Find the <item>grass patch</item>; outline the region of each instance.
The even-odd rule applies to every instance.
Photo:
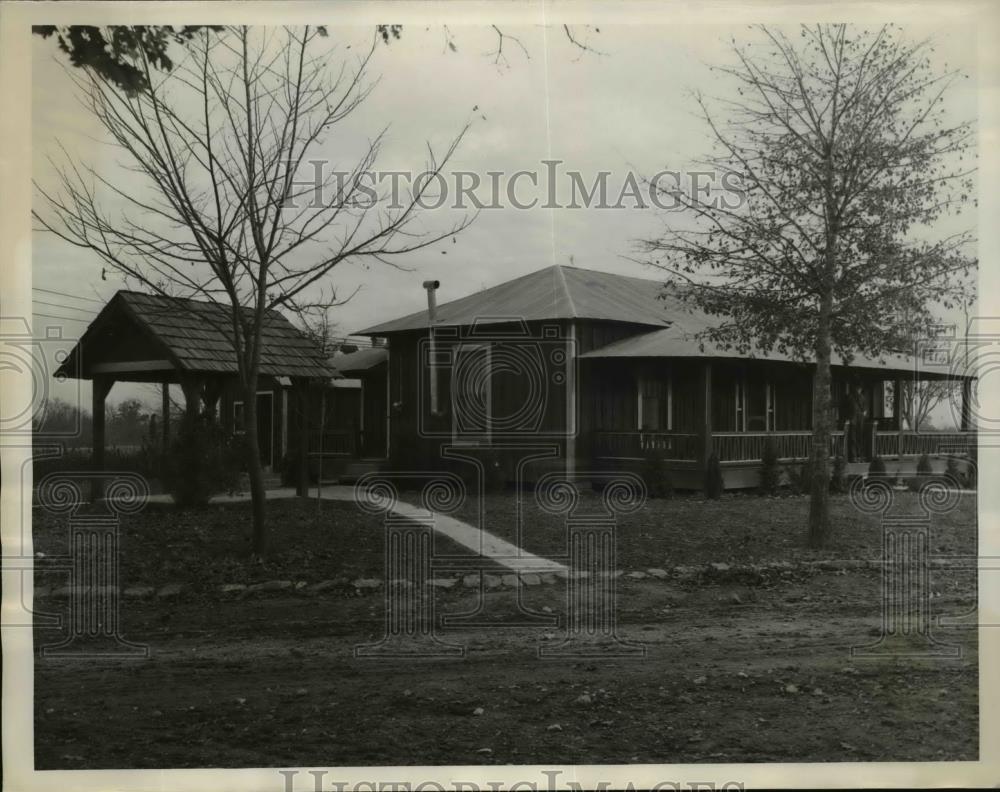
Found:
[[[180,581],[204,590],[226,583],[249,584],[275,579],[315,582],[335,578],[382,577],[384,573],[384,530],[381,517],[363,512],[350,502],[324,501],[318,511],[315,501],[287,499],[268,501],[267,506],[272,551],[262,559],[251,556],[251,515],[249,503],[214,505],[201,509],[180,510],[171,506],[150,504],[142,513],[121,518],[119,536],[121,585],[155,586]],[[36,508],[33,514],[34,551],[52,559],[68,553],[68,522]],[[435,539],[436,552],[455,554],[463,550],[440,535]],[[56,586],[68,584],[67,574],[44,575],[39,583]],[[44,570],[44,558],[38,566]]]
[[[718,561],[743,563],[829,559],[875,559],[881,556],[882,535],[879,516],[860,512],[847,496],[831,495],[830,506],[833,528],[830,546],[818,551],[806,548],[806,530],[809,507],[809,497],[760,497],[754,494],[726,494],[716,501],[698,497],[650,500],[640,511],[619,518],[617,547],[618,567],[626,569],[701,564]],[[935,554],[976,554],[976,494],[963,493],[955,510],[931,517],[931,552]],[[527,551],[546,556],[561,555],[566,549],[565,518],[544,512],[537,506],[534,493],[521,493],[522,515],[521,546]],[[485,529],[509,541],[517,542],[516,495],[510,493],[485,496]],[[897,491],[893,514],[919,515],[921,511],[917,494]],[[598,493],[583,491],[576,513],[599,514],[602,504]],[[469,507],[453,515],[478,525],[478,510]]]

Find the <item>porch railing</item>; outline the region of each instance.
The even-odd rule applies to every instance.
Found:
[[[812,431],[800,431],[750,432],[713,432],[713,447],[718,451],[720,460],[724,462],[760,462],[769,441],[774,445],[778,458],[787,460],[806,459],[812,454]],[[832,431],[830,442],[830,453],[833,457],[844,454],[844,431]]]
[[[593,441],[594,456],[610,458],[641,458],[653,451],[667,460],[694,461],[698,458],[699,435],[691,433],[676,433],[625,431],[601,431],[594,433]]]
[[[692,433],[623,431],[600,431],[593,434],[593,454],[599,458],[641,458],[653,451],[667,460],[682,461],[698,461],[702,439],[700,435]],[[768,432],[716,432],[712,434],[712,447],[717,451],[721,462],[759,462],[769,441],[773,443],[780,460],[804,460],[810,456],[812,448],[812,431],[805,430]],[[967,453],[976,444],[976,431],[941,432],[883,431],[866,429],[867,439],[860,456],[867,460],[873,447],[879,456],[918,456],[922,454]],[[847,456],[844,430],[831,432],[830,457]]]
[[[594,433],[594,456],[609,458],[640,458],[654,451],[666,460],[687,461],[698,461],[701,436],[695,433],[603,431]],[[779,459],[806,459],[811,453],[812,433],[808,431],[788,431],[784,432],[717,432],[712,434],[712,444],[722,462],[743,462],[760,461],[768,441],[774,442]],[[844,454],[844,431],[834,431],[831,436],[831,456]]]
[[[875,446],[878,456],[918,456],[923,454],[962,453],[969,453],[970,448],[974,447],[977,441],[977,434],[973,431],[902,431],[875,431]]]

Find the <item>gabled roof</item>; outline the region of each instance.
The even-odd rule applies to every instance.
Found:
[[[107,342],[107,334],[117,332],[113,328],[132,325],[141,337],[136,343],[149,349],[149,357],[167,357],[179,371],[194,373],[236,373],[238,369],[229,331],[230,321],[229,306],[219,303],[122,290],[116,293],[94,320],[56,373],[72,377],[89,377],[89,362],[102,360],[101,346]],[[268,376],[325,377],[335,376],[335,371],[326,361],[317,345],[277,311],[266,311],[263,322],[260,367],[260,373]],[[82,360],[82,371],[77,365]]]
[[[656,281],[560,265],[554,265],[459,299],[444,303],[437,307],[437,326],[465,326],[509,321],[514,317],[528,321],[566,319],[608,320],[660,327],[670,324],[673,301],[663,299],[659,285]],[[365,329],[357,334],[371,336],[423,329],[428,325],[426,310]]]

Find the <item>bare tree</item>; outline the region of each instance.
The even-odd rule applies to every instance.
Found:
[[[802,26],[794,39],[775,29],[759,27],[760,40],[733,45],[734,65],[716,67],[720,80],[733,83],[733,95],[715,102],[696,97],[716,152],[705,163],[726,184],[740,188],[744,200],[696,187],[670,193],[692,222],[668,227],[663,236],[641,244],[650,262],[665,269],[680,296],[720,321],[703,336],[725,348],[765,352],[775,349],[814,363],[812,460],[814,468],[809,521],[809,542],[821,546],[829,535],[828,493],[831,426],[831,356],[837,353],[849,362],[857,352],[874,355],[906,349],[906,341],[934,323],[933,306],[953,307],[975,262],[966,255],[973,237],[967,231],[934,238],[935,221],[973,201],[973,134],[968,122],[950,122],[942,99],[960,75],[933,67],[930,42],[910,43],[892,25],[869,31],[838,24]]]
[[[255,396],[261,362],[261,331],[267,311],[285,307],[308,309],[311,295],[344,260],[374,260],[396,266],[396,259],[464,229],[470,220],[467,216],[440,233],[427,232],[418,222],[423,194],[435,178],[418,179],[405,199],[376,192],[366,180],[378,157],[384,133],[372,137],[348,168],[332,167],[317,186],[309,159],[321,156],[321,144],[368,98],[375,85],[366,76],[376,41],[361,57],[340,52],[321,28],[236,28],[194,31],[171,70],[158,70],[141,46],[122,54],[142,75],[143,90],[127,90],[94,67],[72,70],[85,109],[100,123],[136,178],[127,185],[96,164],[69,158],[57,165],[58,189],[48,190],[36,183],[41,208],[33,213],[40,227],[81,248],[95,252],[109,267],[155,292],[208,299],[225,306],[226,325],[219,328],[231,342],[246,410],[247,459],[253,506],[253,543],[258,554],[267,549],[263,474],[258,449]],[[459,145],[464,129],[438,160],[431,154],[426,170],[436,175]]]

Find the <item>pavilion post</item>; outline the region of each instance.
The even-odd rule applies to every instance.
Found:
[[[202,400],[204,404],[206,415],[211,423],[215,423],[217,417],[218,407],[222,390],[222,382],[218,379],[215,378],[206,380],[202,396]]]
[[[966,432],[970,431],[972,421],[971,410],[972,392],[971,394],[972,382],[971,378],[963,378],[962,383],[961,410],[960,417],[960,427],[961,431]]]
[[[698,462],[702,470],[708,470],[708,460],[712,452],[712,362],[705,360],[702,365],[699,386],[702,404],[702,418],[699,430]]]
[[[95,374],[92,384],[92,465],[95,472],[100,473],[105,470],[105,407],[106,399],[114,383],[114,378]],[[91,500],[95,502],[103,498],[105,482],[101,476],[97,475],[92,478],[91,495]]]
[[[302,380],[298,384],[298,404],[299,408],[298,435],[298,458],[297,463],[298,471],[296,492],[299,497],[308,497],[308,422],[309,400],[308,384]]]
[[[189,418],[197,417],[200,411],[203,386],[203,381],[201,378],[192,376],[181,377],[181,385],[185,398],[185,406],[186,416]]]

